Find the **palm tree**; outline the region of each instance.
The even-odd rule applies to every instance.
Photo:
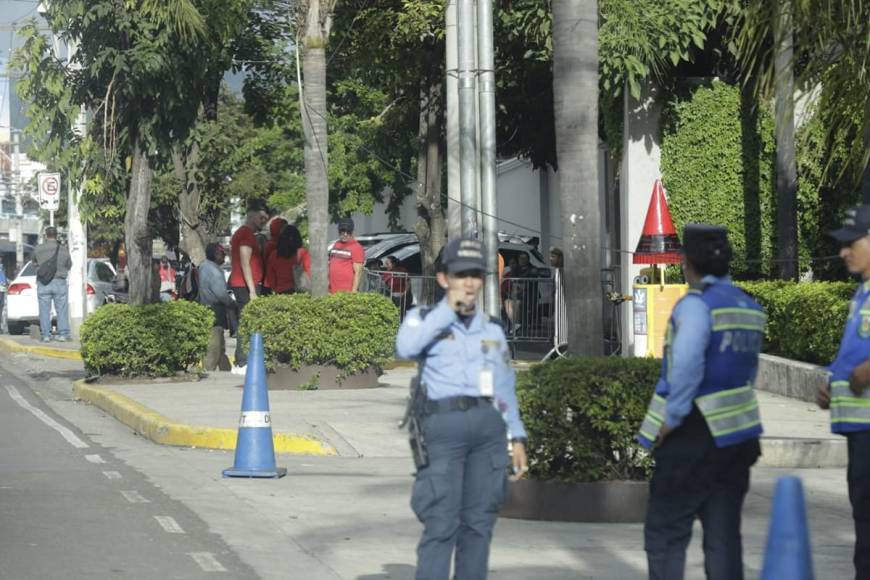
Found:
[[[600,278],[600,230],[598,161],[598,0],[553,0],[553,79],[557,161],[559,166],[561,208],[563,219],[565,293],[567,305],[568,349],[572,354],[599,355],[603,354],[603,308]]]
[[[297,33],[297,46],[302,52],[302,70],[304,88],[300,80],[300,106],[305,139],[304,144],[304,159],[305,181],[311,262],[312,294],[316,296],[327,294],[327,229],[329,221],[328,154],[327,139],[328,135],[326,101],[326,73],[327,65],[325,51],[329,38],[335,4],[335,0],[304,0],[298,4]]]
[[[793,40],[796,51],[790,59],[800,64],[795,76],[796,87],[808,91],[821,86],[825,102],[832,104],[826,112],[830,121],[826,127],[827,139],[833,143],[838,135],[852,129],[853,140],[851,144],[850,173],[856,185],[863,181],[864,202],[870,202],[870,69],[870,0],[783,0],[792,11]],[[769,96],[777,74],[773,64],[775,43],[770,43],[779,8],[779,0],[751,0],[743,11],[738,24],[738,52],[748,76],[757,79],[756,87],[760,94]],[[855,110],[863,113],[863,127],[855,127]]]

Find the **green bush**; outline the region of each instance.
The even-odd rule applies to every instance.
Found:
[[[266,365],[272,370],[277,363],[287,364],[296,370],[305,365],[334,365],[341,370],[340,375],[345,376],[362,371],[372,366],[379,367],[394,356],[394,343],[399,323],[399,312],[391,300],[380,295],[365,293],[339,293],[317,298],[306,294],[276,295],[259,298],[248,304],[242,312],[239,335],[246,343],[250,333],[257,332],[263,336]]]
[[[570,482],[612,480],[638,480],[647,478],[651,467],[651,457],[634,439],[645,413],[660,372],[661,361],[656,359],[608,357],[594,358],[566,358],[532,367],[518,375],[517,392],[520,409],[530,442],[530,473],[533,478]]]
[[[200,361],[206,352],[211,328],[214,320],[212,311],[208,308],[189,301],[175,301],[165,303],[137,306],[122,304],[109,304],[101,307],[86,319],[81,330],[81,352],[86,371],[90,374],[131,377],[142,376],[168,376],[187,369]]]
[[[754,297],[764,308],[768,315],[764,349],[765,353],[817,364],[829,364],[835,357],[848,313],[849,303],[856,289],[855,283],[846,282],[808,282],[800,283],[781,281],[739,282],[739,286]]]

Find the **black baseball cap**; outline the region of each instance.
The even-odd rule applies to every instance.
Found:
[[[850,243],[870,234],[870,204],[864,204],[848,209],[842,223],[842,227],[836,230],[829,231],[828,234],[839,242],[846,243]]]
[[[692,263],[706,263],[712,260],[722,260],[729,261],[732,257],[732,250],[728,240],[727,229],[721,226],[706,224],[688,224],[684,226],[682,240],[682,252]]]
[[[485,252],[485,246],[478,240],[464,237],[451,240],[444,249],[442,263],[447,273],[454,273],[468,271],[486,271]]]
[[[344,231],[352,233],[355,225],[352,219],[348,217],[340,219],[337,224],[338,230],[340,232]]]

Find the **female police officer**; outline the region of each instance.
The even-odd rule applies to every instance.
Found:
[[[447,580],[455,547],[454,577],[458,580],[483,580],[487,575],[490,541],[500,505],[506,493],[507,469],[511,462],[507,442],[512,439],[514,480],[527,472],[525,431],[518,412],[515,390],[515,380],[502,327],[476,307],[485,269],[484,248],[478,240],[456,238],[446,246],[437,280],[447,294],[433,309],[419,308],[408,313],[397,334],[397,353],[400,358],[417,359],[426,396],[418,412],[428,455],[428,465],[418,468],[410,505],[425,528],[417,549],[417,580]]]

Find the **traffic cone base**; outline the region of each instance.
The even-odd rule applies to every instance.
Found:
[[[223,477],[272,478],[279,478],[286,475],[287,469],[276,467],[271,421],[265,375],[265,367],[262,335],[256,333],[251,335],[239,426],[233,467],[223,470]]]

